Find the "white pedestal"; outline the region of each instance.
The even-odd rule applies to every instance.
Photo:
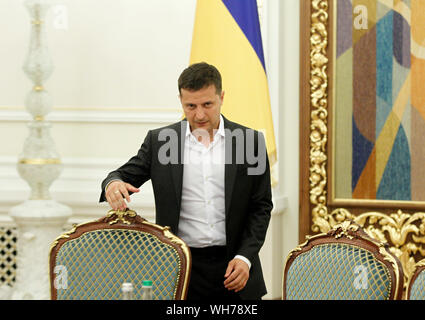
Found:
[[[16,300],[27,299],[45,300],[50,299],[49,258],[50,248],[55,238],[63,233],[63,226],[71,215],[71,209],[68,207],[53,200],[28,200],[22,204],[12,208],[10,214],[14,220],[18,227],[17,252],[17,264],[16,281],[11,294],[10,299]]]

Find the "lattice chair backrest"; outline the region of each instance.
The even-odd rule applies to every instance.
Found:
[[[185,243],[179,238],[171,233],[168,227],[163,227],[149,222],[128,208],[125,212],[110,210],[107,216],[98,220],[77,225],[73,229],[57,238],[52,245],[50,253],[50,278],[51,298],[56,300],[117,300],[122,299],[121,285],[125,282],[131,282],[134,287],[134,299],[142,299],[142,280],[151,280],[153,284],[153,300],[175,300],[185,299],[190,275],[191,263],[190,251]]]
[[[417,262],[415,266],[415,270],[411,276],[408,282],[407,289],[407,299],[410,300],[425,300],[425,259],[423,259],[418,262]]]
[[[327,233],[314,236],[308,236],[306,242],[290,252],[285,265],[283,281],[283,299],[292,300],[384,300],[401,299],[403,291],[403,272],[400,261],[390,252],[387,245],[371,238],[363,231],[359,225],[351,221],[345,221],[344,223],[336,226]]]

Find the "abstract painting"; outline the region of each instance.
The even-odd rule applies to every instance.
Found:
[[[333,98],[334,136],[333,153],[333,191],[335,199],[356,199],[406,201],[425,201],[425,0],[337,0],[335,6],[334,59]]]

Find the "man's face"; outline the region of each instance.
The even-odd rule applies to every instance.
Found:
[[[190,125],[192,132],[198,129],[202,129],[208,131],[211,141],[213,137],[213,130],[218,129],[220,120],[220,113],[224,95],[223,91],[221,95],[217,94],[215,85],[211,85],[196,91],[181,89],[180,98],[184,113]]]

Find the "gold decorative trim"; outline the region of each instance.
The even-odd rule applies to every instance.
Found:
[[[44,119],[45,121],[44,116],[42,116],[38,115],[34,117],[34,120],[37,121],[44,121]]]
[[[39,92],[39,91],[43,91],[44,89],[44,87],[40,85],[37,85],[33,87],[33,90]]]
[[[409,276],[407,282],[407,284],[405,292],[405,299],[408,300],[410,292],[409,292],[411,288],[412,284],[413,277],[417,269],[421,267],[425,267],[425,259],[423,259],[419,261],[414,265],[414,269],[413,271]],[[424,272],[423,270],[422,272]]]
[[[328,106],[327,91],[328,86],[327,65],[329,60],[327,56],[328,36],[327,28],[328,24],[328,0],[312,0],[312,7],[310,37],[310,100],[312,109],[311,116],[310,131],[310,174],[309,178],[310,184],[310,201],[314,205],[313,212],[313,232],[320,232],[321,219],[327,215],[326,198],[326,188],[327,182],[326,169],[327,157],[326,153],[327,136],[328,132],[327,127]]]
[[[285,265],[287,264],[292,255],[300,251],[308,245],[310,241],[314,239],[322,236],[326,234],[324,233],[319,233],[321,234],[313,235],[314,236],[308,235],[306,237],[306,241],[303,243],[302,243],[295,248],[290,251],[287,257]]]
[[[61,160],[58,158],[49,158],[51,159],[45,158],[47,159],[39,158],[24,158],[19,160],[19,164],[38,165],[60,164],[61,164]]]
[[[345,221],[341,224],[334,226],[333,230],[334,234],[334,237],[337,239],[345,236],[347,238],[351,240],[351,239],[355,239],[354,238],[351,234],[350,236],[350,231],[353,232],[355,232],[359,230],[359,226],[355,224],[352,224],[351,221],[347,220],[348,221]]]
[[[188,263],[191,263],[191,256],[187,244],[179,238],[174,235],[170,230],[170,227],[166,226],[168,227],[165,227],[163,232],[166,237],[170,239],[170,241],[180,246],[183,252],[187,259]],[[185,273],[183,282],[182,295],[182,296],[186,296],[187,290],[188,289],[190,270],[189,265],[187,265],[185,269]]]
[[[129,217],[133,218],[137,216],[136,212],[132,210],[127,210],[123,211],[117,210],[110,210],[107,214],[106,218],[110,218],[115,215],[116,217],[117,218],[109,222],[110,225],[117,223],[120,221],[126,224],[130,225],[132,222],[126,219]]]
[[[400,281],[403,281],[405,279],[400,279],[400,274],[399,265],[398,265],[396,260],[387,250],[383,244],[381,244],[379,250],[380,254],[384,256],[384,260],[385,260],[391,263],[392,266],[395,273],[396,281],[395,292],[394,296],[397,297],[399,293],[399,291],[398,293]],[[403,286],[404,284],[404,282],[403,282]]]
[[[49,261],[50,259],[50,253],[59,242],[59,240],[69,238],[72,234],[76,232],[77,228],[86,224],[88,224],[96,221],[98,220],[90,220],[90,221],[79,223],[81,224],[73,224],[71,229],[65,232],[56,238],[53,242],[50,248],[49,253]]]
[[[353,239],[353,236],[350,235],[349,232],[354,232],[358,231],[359,227],[358,225],[351,223],[353,222],[348,220],[339,224],[335,224],[329,231],[333,230],[333,235],[336,239],[340,238],[344,236],[348,238],[349,239]],[[286,262],[287,263],[291,256],[297,252],[300,251],[308,245],[312,240],[325,236],[327,232],[324,232],[319,234],[313,235],[307,235],[306,237],[306,241],[295,248],[289,252]]]

